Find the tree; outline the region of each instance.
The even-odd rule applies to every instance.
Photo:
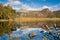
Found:
[[[0,4],[0,19],[14,19],[15,18],[15,10],[14,10],[8,5],[7,6],[4,6],[2,4]],[[11,32],[12,25],[14,25],[14,24],[12,24],[11,22],[7,21],[6,22],[4,21],[3,22],[0,22],[0,35],[3,35],[4,33],[10,34]],[[11,24],[12,24],[12,25]]]

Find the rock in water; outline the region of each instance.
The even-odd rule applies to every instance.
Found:
[[[33,37],[37,36],[37,33],[30,33],[29,36],[29,38],[33,38]]]

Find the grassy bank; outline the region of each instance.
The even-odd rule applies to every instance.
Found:
[[[18,17],[20,18],[15,18],[15,21],[18,22],[28,22],[39,21],[48,21],[46,20],[58,21],[60,20],[60,18],[41,18],[29,17]]]

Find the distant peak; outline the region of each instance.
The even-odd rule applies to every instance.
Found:
[[[41,11],[51,11],[47,8],[46,8]]]

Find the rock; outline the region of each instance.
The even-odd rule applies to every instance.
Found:
[[[36,35],[37,37],[37,33],[30,33],[29,36],[31,38],[35,37]]]

